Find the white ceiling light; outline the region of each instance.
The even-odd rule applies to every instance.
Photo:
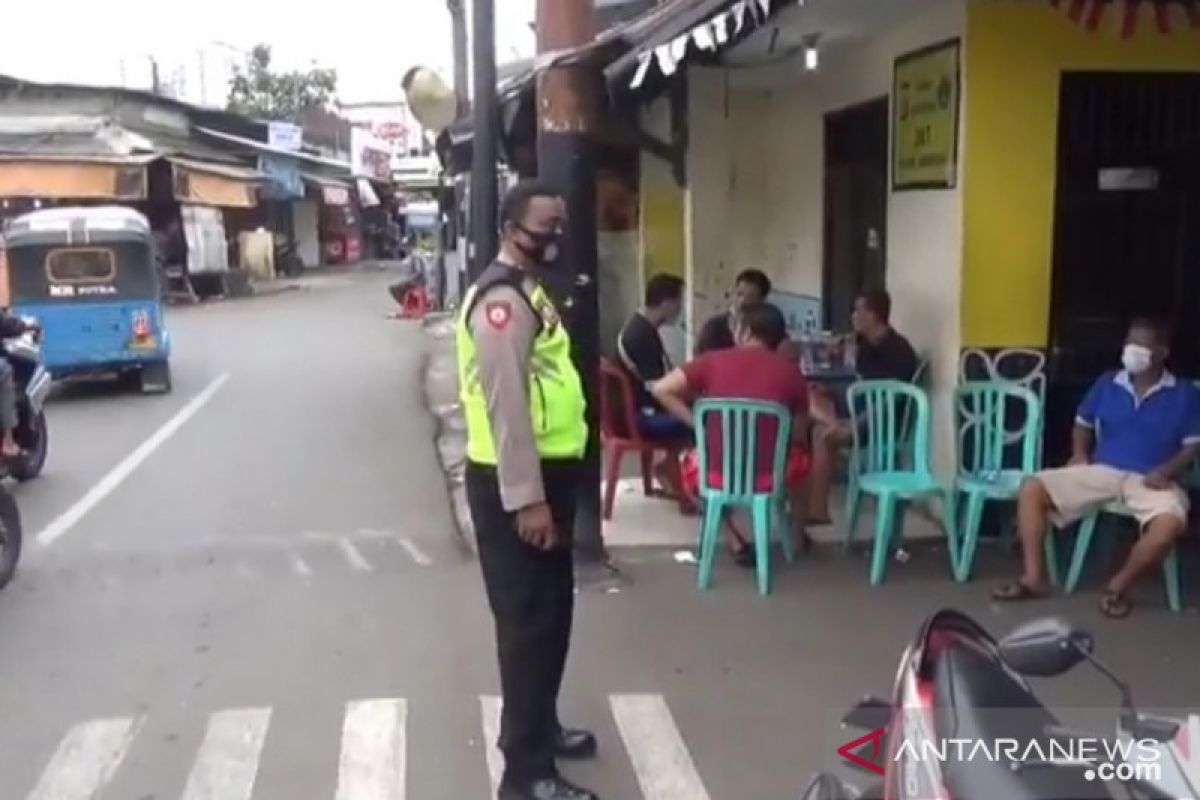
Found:
[[[820,38],[820,34],[810,34],[803,37],[804,55],[804,67],[806,71],[814,71],[818,69],[820,53],[818,47]]]

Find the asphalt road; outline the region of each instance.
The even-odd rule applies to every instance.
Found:
[[[305,292],[173,311],[175,393],[165,397],[135,396],[100,387],[68,391],[51,405],[52,452],[45,476],[17,489],[29,540],[19,579],[0,596],[0,800],[403,800],[467,800],[488,798],[493,762],[485,746],[497,707],[493,643],[477,571],[456,545],[420,392],[421,335],[415,325],[386,319],[385,275],[363,274],[318,280]],[[714,592],[697,594],[691,567],[675,563],[670,552],[639,550],[618,554],[633,584],[613,593],[581,593],[572,663],[562,704],[566,721],[593,726],[601,736],[601,758],[566,772],[612,800],[782,800],[796,797],[810,772],[837,763],[838,716],[864,692],[888,690],[902,645],[926,613],[941,605],[962,606],[1001,631],[1017,620],[1013,610],[990,607],[984,585],[954,586],[936,553],[894,566],[889,585],[870,590],[863,561],[822,554],[782,575],[772,598],[756,597],[748,574],[722,563]],[[1048,606],[1096,628],[1101,650],[1151,704],[1172,707],[1195,703],[1200,647],[1195,614],[1169,615],[1150,585],[1135,618],[1121,624],[1099,622],[1090,594]],[[1112,694],[1101,680],[1084,671],[1045,685],[1049,700],[1078,707],[1112,705]]]

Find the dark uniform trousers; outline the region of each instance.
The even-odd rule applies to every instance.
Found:
[[[499,747],[506,757],[505,783],[517,783],[555,776],[554,744],[559,730],[557,701],[567,656],[572,625],[574,598],[574,572],[570,538],[574,523],[579,462],[573,461],[543,461],[541,466],[546,498],[564,546],[546,553],[519,539],[515,514],[503,509],[495,467],[467,463],[465,483],[486,591],[495,622],[503,703]]]

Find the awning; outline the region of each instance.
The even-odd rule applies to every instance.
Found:
[[[347,206],[351,204],[352,196],[350,184],[333,178],[302,172],[302,177],[306,184],[310,185],[321,193],[322,200],[325,204],[335,206]]]
[[[251,208],[258,204],[258,187],[265,176],[257,170],[229,165],[208,163],[175,157],[169,157],[173,172],[174,195],[176,200],[185,203],[218,207]]]
[[[321,166],[342,169],[349,171],[350,167],[349,163],[305,153],[272,146],[263,142],[231,134],[198,125],[195,129],[204,135],[231,144],[236,144],[250,151],[261,154],[270,154],[293,158],[299,161]]]
[[[740,41],[751,32],[766,23],[780,10],[803,0],[674,0],[626,24],[621,31],[622,38],[628,43],[630,50],[605,68],[605,75],[610,85],[635,91],[643,86],[652,72],[670,79],[685,60],[698,54],[716,55]]]
[[[374,207],[380,205],[380,201],[369,180],[361,177],[357,179],[357,188],[361,205],[367,208]]]
[[[27,197],[61,199],[83,199],[135,201],[145,199],[147,195],[146,165],[155,160],[156,156],[100,157],[55,157],[0,156],[0,197]]]

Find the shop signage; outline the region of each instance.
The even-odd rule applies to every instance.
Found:
[[[893,190],[953,188],[956,184],[957,171],[960,92],[960,41],[955,39],[902,56],[895,61],[892,110],[893,122]]]
[[[322,185],[321,189],[323,202],[327,205],[336,206],[349,206],[351,197],[349,186]]]
[[[268,127],[268,143],[270,147],[291,151],[299,151],[302,147],[303,140],[301,127],[290,123],[282,122],[269,122]]]
[[[357,176],[387,182],[391,182],[391,156],[392,150],[391,145],[363,128],[354,128],[351,132],[351,163],[353,173]]]

